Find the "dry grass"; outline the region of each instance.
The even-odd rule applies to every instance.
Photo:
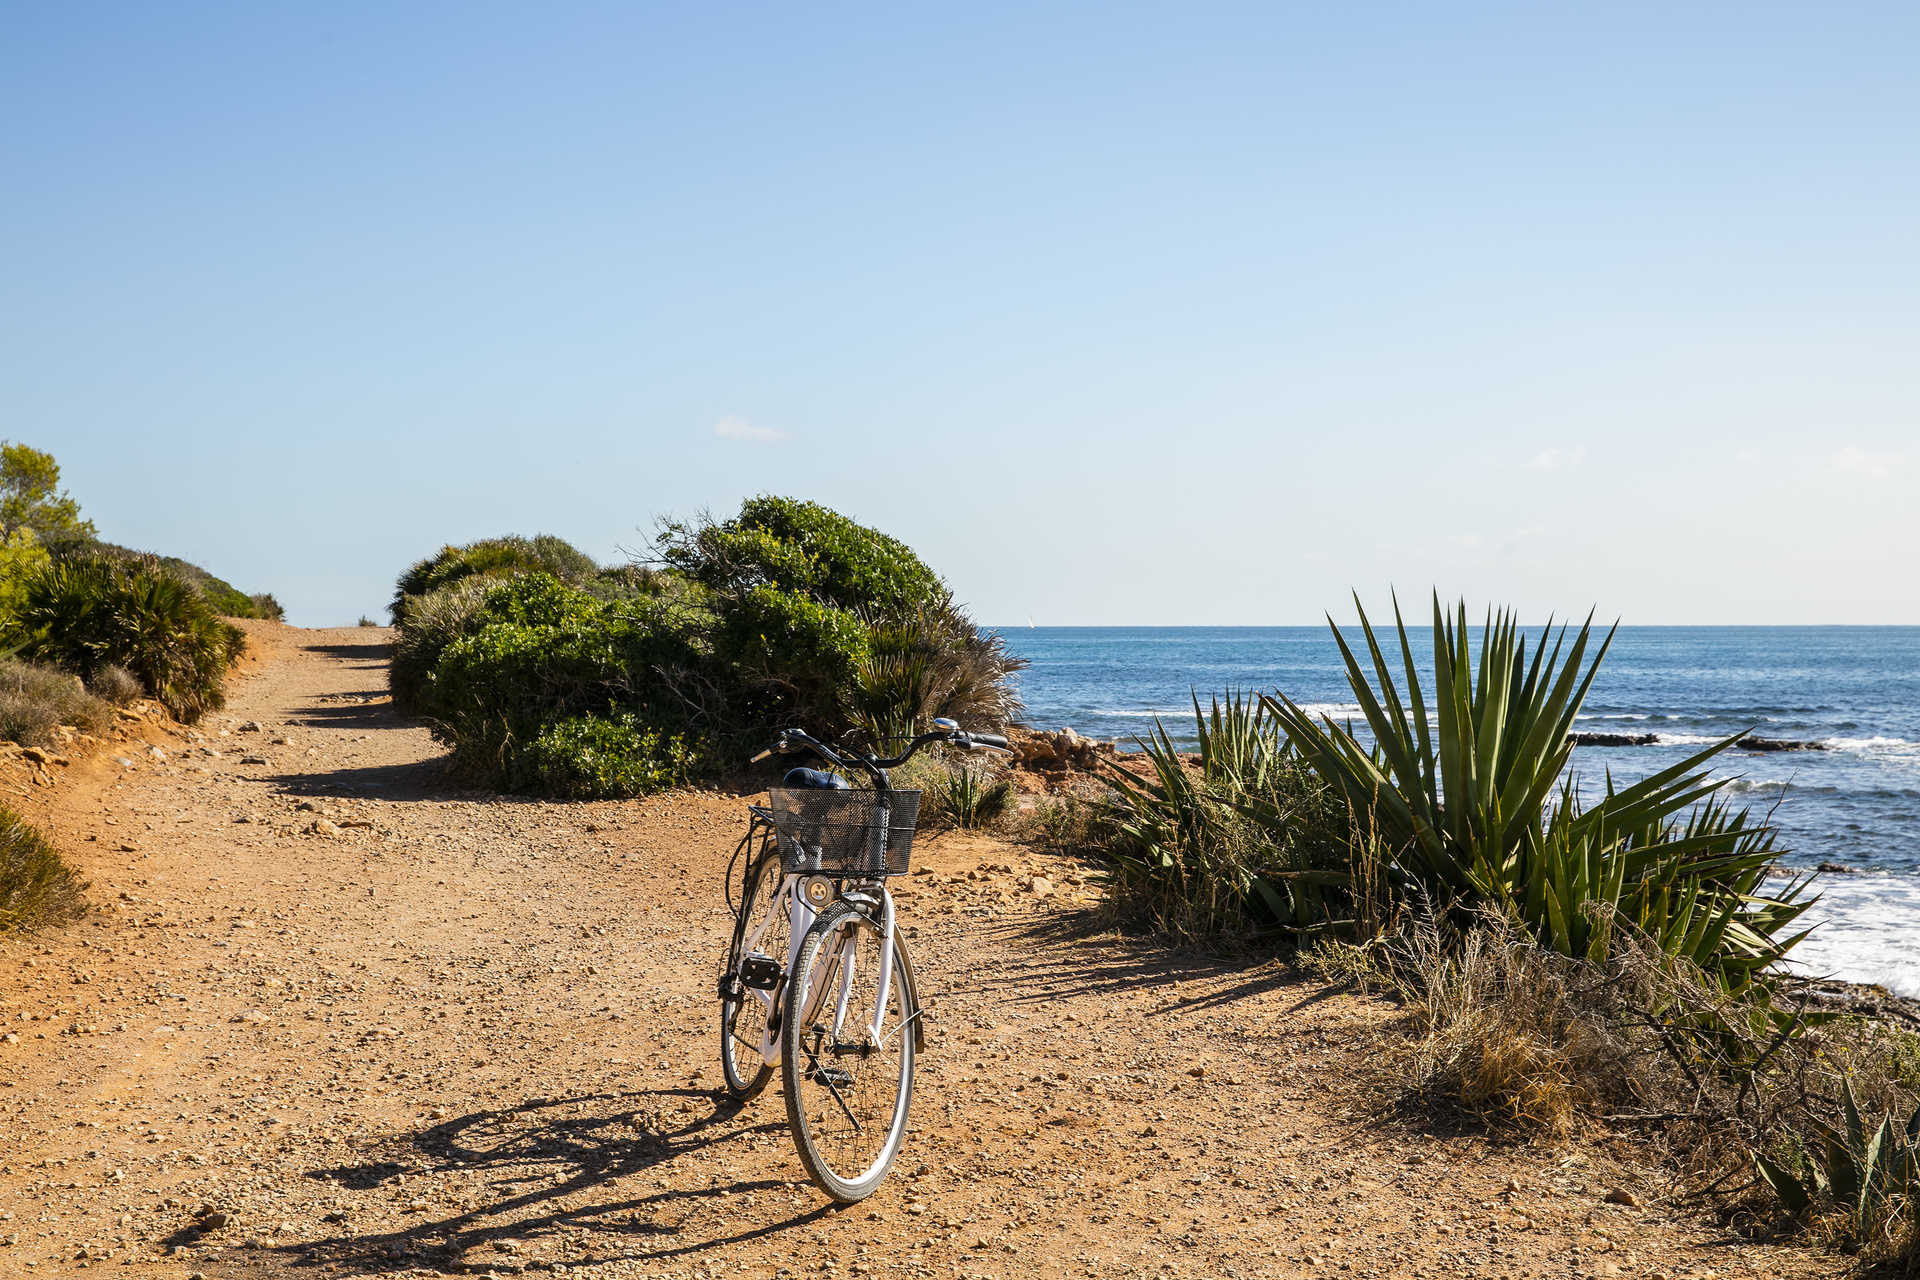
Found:
[[[90,733],[112,723],[112,705],[88,692],[77,676],[10,657],[0,657],[0,738],[31,746],[52,745],[56,726],[69,725]]]
[[[144,696],[145,690],[139,680],[124,667],[116,664],[109,664],[100,669],[88,684],[88,689],[93,695],[114,706],[125,706]]]
[[[80,913],[84,885],[45,837],[10,810],[0,806],[0,933],[16,932],[66,920]]]

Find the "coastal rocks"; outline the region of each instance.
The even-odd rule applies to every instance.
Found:
[[[1114,756],[1116,751],[1113,745],[1081,736],[1069,726],[1054,731],[1013,729],[1008,734],[1014,765],[1018,768],[1041,772],[1092,771],[1101,758]]]
[[[1756,752],[1824,751],[1831,749],[1825,743],[1814,741],[1775,739],[1748,735],[1739,739],[1734,745],[1739,749]]]
[[[1598,732],[1576,732],[1569,735],[1569,741],[1575,746],[1618,747],[1630,747],[1654,745],[1658,742],[1658,735],[1653,733],[1633,734]]]

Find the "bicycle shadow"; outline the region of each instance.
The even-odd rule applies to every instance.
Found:
[[[663,1189],[664,1179],[649,1180],[649,1190],[620,1185],[684,1157],[700,1156],[759,1134],[785,1134],[784,1123],[748,1123],[739,1108],[717,1090],[681,1088],[536,1100],[514,1107],[476,1111],[381,1145],[360,1164],[307,1171],[305,1176],[351,1194],[367,1207],[338,1209],[339,1233],[273,1245],[284,1264],[350,1275],[389,1271],[399,1262],[447,1275],[483,1274],[511,1260],[572,1266],[680,1258],[734,1245],[818,1220],[832,1209],[822,1204],[771,1223],[730,1203],[758,1192],[795,1189],[793,1179],[677,1179],[682,1185]],[[394,1200],[421,1216],[401,1227],[356,1233],[349,1226],[361,1212],[390,1214]]]

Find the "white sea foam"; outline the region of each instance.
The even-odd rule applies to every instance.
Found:
[[[1857,982],[1882,984],[1901,995],[1920,998],[1920,905],[1920,877],[1869,873],[1854,875],[1823,875],[1815,882],[1821,898],[1802,919],[1803,924],[1818,926],[1792,954],[1793,966],[1803,972]]]
[[[1657,734],[1658,744],[1663,745],[1703,745],[1721,741],[1723,736],[1690,734],[1663,734]]]

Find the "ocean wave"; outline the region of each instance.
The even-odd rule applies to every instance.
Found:
[[[1920,743],[1897,737],[1874,736],[1863,738],[1836,737],[1823,740],[1823,745],[1832,750],[1869,754],[1908,756],[1920,751]]]
[[[1920,877],[1887,874],[1821,875],[1814,886],[1821,896],[1801,922],[1818,926],[1791,956],[1791,967],[1806,973],[1832,976],[1855,982],[1878,982],[1901,995],[1920,996],[1920,938],[1911,923],[1920,913]]]

